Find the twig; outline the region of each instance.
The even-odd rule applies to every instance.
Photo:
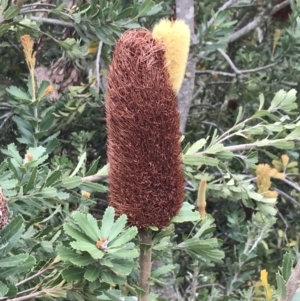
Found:
[[[261,71],[269,68],[274,66],[278,64],[278,62],[276,62],[265,66],[254,68],[253,69],[239,70],[237,69],[238,72],[236,73],[232,73],[220,71],[210,70],[198,70],[197,69],[196,74],[214,74],[226,76],[231,77],[236,77],[239,75],[249,73],[253,73]],[[228,55],[225,52],[226,56]]]
[[[100,41],[98,47],[97,55],[96,60],[96,84],[97,82],[96,90],[99,91],[101,85],[100,76],[100,62],[101,54],[103,43],[104,42]]]
[[[261,12],[253,21],[249,23],[245,26],[237,31],[231,34],[230,35],[228,41],[230,43],[231,43],[239,39],[247,34],[252,31],[265,21],[265,19],[269,17],[270,13],[273,12],[276,7],[273,8],[272,4],[270,3],[269,3],[266,8],[266,9]]]
[[[39,296],[45,295],[45,292],[43,291],[38,291],[40,292],[36,292],[25,296],[13,298],[11,299],[6,299],[6,301],[23,301],[33,299]]]
[[[233,62],[230,58],[225,52],[225,51],[220,48],[217,49],[219,53],[223,56],[230,66],[235,73],[236,74],[240,75],[241,73],[241,71],[237,69],[237,68]]]
[[[82,178],[82,181],[85,182],[95,182],[103,180],[107,178],[109,176],[107,175],[94,175],[90,176],[87,176]]]
[[[272,146],[273,144],[285,141],[285,139],[276,139],[274,140],[269,140],[267,145],[262,146],[258,146],[254,143],[244,144],[227,146],[223,148],[223,151],[232,151],[230,152],[242,151],[251,149],[255,149],[259,147],[265,147]],[[204,151],[196,153],[193,155],[204,155],[207,153]],[[300,138],[299,138],[291,140],[291,141],[298,142],[300,142]],[[297,188],[300,189],[300,187]]]
[[[288,222],[284,219],[283,215],[282,215],[277,207],[274,207],[277,209],[277,213],[282,220],[285,225],[285,229],[284,233],[286,233],[286,232],[289,227]]]
[[[299,192],[300,192],[300,186],[293,182],[287,179],[283,179],[281,180],[287,184],[292,187]]]
[[[293,198],[286,193],[281,190],[277,188],[274,188],[275,191],[279,193],[278,194],[285,198],[285,199],[289,200],[297,206],[300,206],[300,203],[298,202]]]
[[[191,287],[191,299],[192,301],[196,301],[196,295],[198,280],[199,272],[199,268],[197,265],[194,269],[193,277]],[[197,264],[198,262],[196,261],[195,263]]]
[[[221,71],[209,70],[196,70],[195,73],[198,74],[213,74],[225,76],[232,77],[236,77],[237,75],[233,73],[225,72]]]
[[[287,290],[287,294],[285,298],[282,299],[282,301],[291,301],[295,294],[297,290],[299,285],[300,273],[300,261],[299,259],[294,269],[287,282],[286,286]]]
[[[56,19],[44,18],[37,17],[33,16],[31,16],[30,19],[31,20],[33,21],[45,23],[45,24],[56,25],[70,28],[74,28],[74,24],[72,23],[61,21]]]
[[[223,290],[227,289],[226,288],[220,284],[216,283],[210,283],[206,284],[203,284],[198,286],[197,288],[200,289],[208,287],[214,287],[214,286],[218,287]]]
[[[46,271],[52,268],[51,264],[50,266],[49,266],[46,268],[41,270],[35,274],[17,283],[16,286],[19,286],[24,284],[25,283],[26,283],[31,280],[39,276],[45,272]]]

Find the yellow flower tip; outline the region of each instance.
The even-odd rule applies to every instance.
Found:
[[[262,270],[261,273],[260,277],[262,284],[263,285],[266,297],[266,299],[267,301],[271,301],[272,299],[272,291],[268,282],[267,276],[268,278],[268,272],[266,270]]]
[[[289,156],[285,154],[284,153],[281,157],[282,161],[282,163],[285,169],[288,165],[289,163]]]
[[[275,191],[265,191],[267,192],[263,193],[263,196],[266,198],[277,198],[278,197],[278,193]]]
[[[278,172],[276,173],[273,175],[272,174],[272,178],[280,179],[281,180],[285,179],[286,175],[287,174],[283,173]]]
[[[85,198],[90,198],[90,193],[86,191],[81,191],[82,196]]]
[[[52,85],[50,85],[45,89],[43,95],[44,93],[44,96],[51,94],[54,92],[54,89]]]
[[[283,165],[282,162],[281,162],[277,160],[272,160],[272,163],[275,168],[279,171],[281,171],[283,169]]]
[[[28,67],[31,72],[34,72],[34,68],[36,60],[36,52],[33,51],[34,42],[30,36],[28,35],[24,35],[20,38],[23,49]]]
[[[206,193],[207,181],[203,179],[202,179],[199,185],[198,192],[197,202],[197,206],[199,213],[202,219],[203,218],[204,218],[206,214]]]
[[[30,162],[31,162],[34,156],[33,154],[29,153],[28,153],[26,157],[27,161]]]
[[[162,19],[159,23],[155,25],[152,33],[154,38],[160,41],[165,45],[166,49],[166,59],[167,67],[170,79],[173,89],[176,94],[178,93],[182,84],[186,67],[188,57],[190,41],[190,30],[188,26],[185,22],[181,20],[171,21],[166,19]]]

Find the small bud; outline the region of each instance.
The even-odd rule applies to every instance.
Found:
[[[86,191],[82,190],[81,193],[84,198],[90,198],[90,193]]]
[[[206,180],[202,179],[199,186],[198,191],[197,206],[199,213],[201,217],[201,218],[205,217],[206,213],[206,188],[207,184]]]
[[[285,169],[288,165],[289,163],[289,156],[285,154],[284,153],[281,157],[282,161],[282,163]]]
[[[31,162],[33,159],[34,155],[30,153],[28,153],[26,157],[27,161],[27,162]]]

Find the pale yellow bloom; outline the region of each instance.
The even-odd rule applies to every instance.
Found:
[[[198,191],[197,204],[198,209],[199,213],[202,218],[205,217],[206,213],[206,188],[207,184],[206,180],[204,180],[202,179],[199,185]]]
[[[266,270],[262,270],[261,273],[260,280],[261,278],[262,285],[263,285],[266,297],[266,300],[268,301],[272,301],[272,291],[269,285],[267,277],[268,277],[268,272]]]
[[[84,198],[90,198],[90,193],[86,191],[82,190],[81,193]]]
[[[288,165],[289,163],[289,156],[285,154],[284,153],[281,157],[282,161],[282,163],[285,169]]]
[[[190,30],[188,26],[185,22],[181,20],[171,21],[166,19],[162,19],[153,29],[153,37],[161,42],[165,45],[166,49],[166,59],[167,67],[173,89],[175,93],[178,93],[182,84],[185,72],[188,57],[190,41]]]

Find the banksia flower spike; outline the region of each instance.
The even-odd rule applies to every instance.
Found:
[[[162,41],[166,48],[165,53],[166,63],[173,89],[177,93],[178,93],[182,84],[186,67],[188,57],[190,41],[190,32],[189,28],[184,21],[181,20],[171,21],[167,19],[163,19],[153,28],[153,37],[157,40]]]
[[[116,45],[108,77],[108,86],[106,104],[108,143],[109,181],[110,192],[109,197],[109,202],[115,209],[117,214],[126,214],[130,224],[135,225],[141,229],[145,229],[149,226],[154,225],[160,228],[168,226],[172,217],[178,213],[184,199],[184,179],[181,158],[180,133],[179,129],[180,121],[177,105],[177,101],[168,72],[165,59],[166,47],[161,41],[155,39],[149,31],[140,29],[125,32]]]
[[[269,189],[271,186],[271,177],[275,177],[277,174],[280,179],[278,171],[275,169],[271,169],[271,167],[267,164],[259,164],[256,169],[257,181],[258,192],[262,194],[265,198],[277,198],[278,194],[276,191],[270,191]]]

